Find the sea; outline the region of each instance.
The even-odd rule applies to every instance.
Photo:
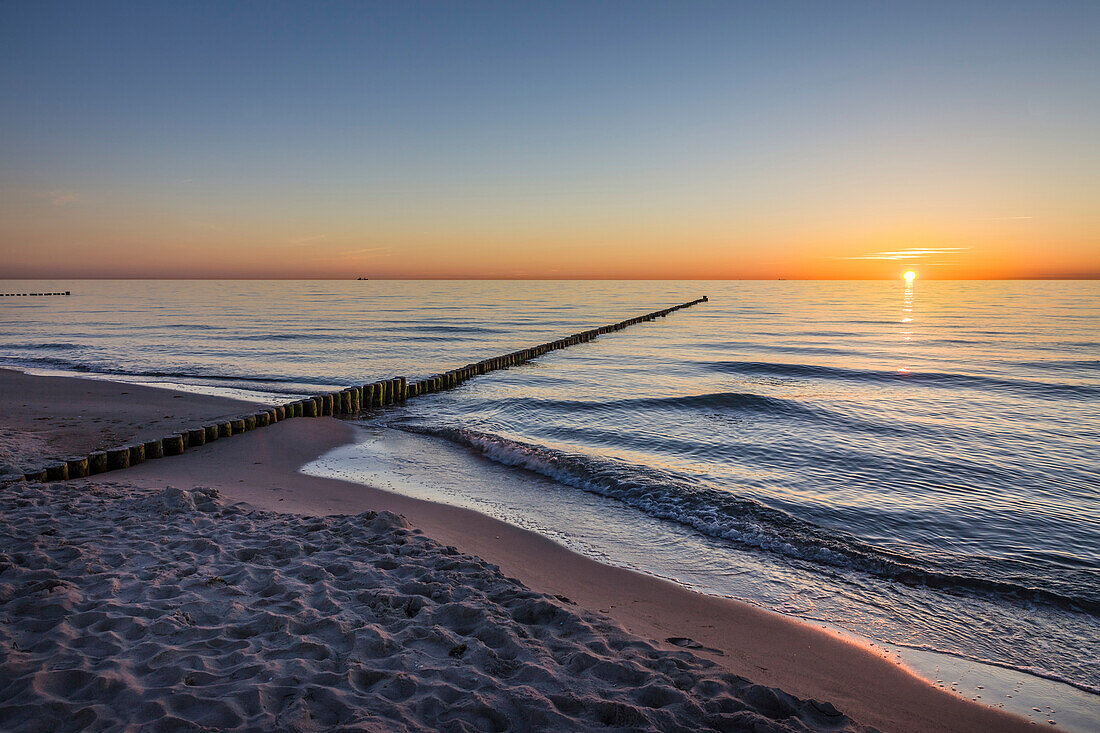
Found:
[[[899,281],[0,281],[0,292],[71,291],[71,296],[0,298],[0,367],[112,379],[269,401],[400,375],[414,379],[707,295],[709,302],[468,381],[459,388],[362,415],[357,441],[324,455],[301,470],[474,509],[528,529],[600,561],[659,576],[704,593],[738,599],[849,635],[957,694],[1070,730],[1100,730],[1100,282],[1096,281]]]

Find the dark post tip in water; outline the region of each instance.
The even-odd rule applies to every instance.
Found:
[[[24,479],[29,482],[43,482],[47,480],[48,472],[44,469],[41,470],[28,472],[24,474]]]
[[[205,445],[205,430],[201,428],[197,429],[192,429],[187,432],[187,437],[188,447],[195,447]]]
[[[205,438],[205,442],[209,443],[218,439],[219,437],[219,430],[217,425],[208,425],[204,426]]]
[[[256,423],[256,427],[267,427],[269,423],[269,415],[265,412],[259,412],[255,414],[254,413],[253,417]]]
[[[219,438],[226,438],[231,437],[234,433],[233,425],[231,421],[227,421],[219,424],[218,426]]]
[[[145,454],[144,443],[137,443],[137,444],[129,446],[129,461],[130,467],[144,462],[146,458]]]
[[[317,404],[311,399],[304,402],[304,417],[318,417],[317,408]]]

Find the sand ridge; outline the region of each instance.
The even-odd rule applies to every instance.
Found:
[[[391,512],[314,517],[257,510],[222,500],[212,488],[150,490],[120,482],[85,480],[54,484],[10,484],[0,494],[0,725],[14,731],[100,729],[134,726],[179,730],[207,728],[422,730],[866,730],[826,703],[798,699],[774,688],[753,684],[688,651],[667,651],[622,629],[610,619],[529,589],[502,574],[496,566],[428,539]]]

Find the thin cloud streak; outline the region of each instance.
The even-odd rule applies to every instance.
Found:
[[[844,260],[893,260],[916,259],[951,253],[965,252],[970,248],[948,247],[942,248],[912,248],[901,250],[877,252],[854,256],[834,258]]]

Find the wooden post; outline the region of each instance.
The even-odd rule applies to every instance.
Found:
[[[130,467],[130,452],[129,447],[118,448],[107,450],[107,462],[108,470],[118,470]]]
[[[185,448],[183,436],[181,433],[164,437],[162,441],[163,452],[165,456],[170,456],[182,454]],[[243,426],[241,430],[243,433]]]
[[[88,456],[70,458],[66,462],[68,478],[82,478],[89,475],[89,471]]]

